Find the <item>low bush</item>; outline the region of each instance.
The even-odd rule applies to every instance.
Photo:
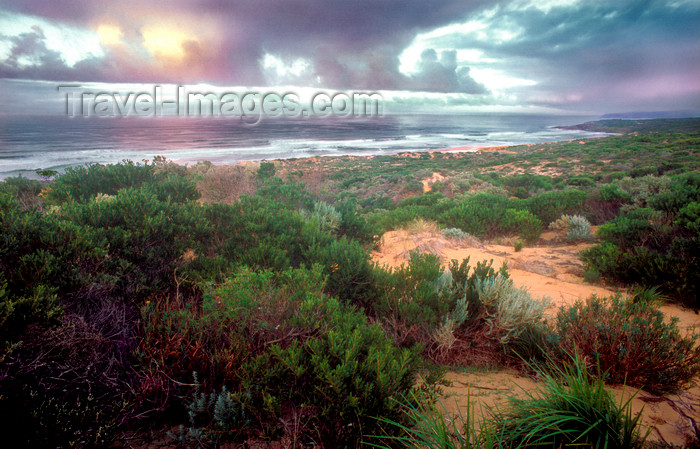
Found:
[[[557,231],[563,234],[566,240],[574,241],[579,240],[590,240],[593,236],[591,232],[591,225],[585,217],[578,215],[568,215],[564,214],[559,219],[549,224],[549,229]]]
[[[539,237],[542,231],[542,222],[530,212],[525,210],[506,209],[503,225],[503,229],[519,235],[527,242],[535,242]]]
[[[330,330],[317,338],[311,339],[302,344],[294,343],[288,347],[274,346],[270,348],[270,356],[260,358],[253,363],[258,370],[253,369],[254,376],[245,387],[262,392],[264,401],[274,407],[296,408],[307,413],[307,438],[317,437],[319,442],[332,441],[339,446],[356,446],[364,434],[376,432],[379,427],[375,417],[382,416],[396,419],[400,418],[400,410],[395,399],[409,391],[414,385],[414,373],[418,366],[418,351],[395,348],[378,325],[367,325],[365,317],[358,314],[337,310],[332,318]]]
[[[557,317],[554,347],[560,348],[562,358],[566,360],[567,354],[577,350],[585,359],[589,370],[594,376],[599,368],[607,381],[613,383],[624,383],[653,392],[664,392],[677,389],[690,380],[700,371],[700,348],[695,346],[698,334],[682,336],[677,326],[678,318],[667,320],[654,302],[625,300],[619,295],[608,298],[599,298],[594,295],[583,302],[579,301],[570,307],[561,309]]]
[[[500,343],[508,349],[519,351],[521,356],[532,356],[540,354],[544,349],[545,338],[548,334],[549,330],[546,324],[544,313],[550,301],[546,299],[538,300],[532,297],[524,287],[516,287],[511,279],[500,274],[493,277],[476,280],[475,286],[480,302],[485,306],[485,320],[488,326],[490,334],[497,338]]]
[[[242,440],[249,432],[251,423],[251,417],[244,404],[250,402],[250,395],[243,393],[231,393],[225,386],[219,391],[212,391],[208,393],[201,391],[197,374],[193,373],[195,388],[189,401],[186,405],[189,422],[189,426],[182,425],[178,434],[172,435],[181,443],[189,445],[193,443],[201,447],[214,446],[222,442]]]
[[[174,202],[169,195],[162,199],[148,187],[138,189],[124,188],[108,201],[90,201],[86,203],[72,202],[61,207],[60,218],[72,224],[77,224],[87,229],[101,245],[109,247],[109,254],[101,267],[113,277],[114,282],[111,286],[111,295],[134,300],[141,300],[156,292],[164,290],[173,284],[173,271],[187,249],[198,249],[210,229],[201,207],[193,201],[182,203]]]
[[[442,232],[445,237],[449,239],[453,239],[458,240],[468,237],[470,235],[457,228],[447,228],[442,231]]]
[[[444,273],[438,257],[434,255],[412,252],[408,263],[392,270],[377,270],[375,280],[379,293],[378,302],[374,309],[387,331],[400,345],[411,346],[415,344],[428,342],[430,333],[438,326],[442,317],[454,307],[455,298],[451,296],[452,279],[440,282]]]
[[[363,244],[368,244],[373,243],[376,239],[373,229],[369,225],[364,217],[359,214],[357,202],[355,199],[351,198],[335,204],[335,207],[341,216],[339,234],[358,241]]]
[[[291,269],[278,273],[244,270],[205,295],[199,308],[187,303],[151,303],[144,310],[144,337],[139,350],[139,358],[143,365],[142,396],[167,404],[172,412],[183,406],[174,399],[182,395],[193,397],[188,406],[192,415],[190,437],[205,437],[210,440],[217,435],[206,434],[217,429],[226,431],[231,439],[262,432],[278,435],[286,431],[281,423],[300,418],[298,433],[307,441],[319,439],[355,446],[364,431],[375,428],[374,415],[399,417],[398,407],[391,398],[411,390],[418,365],[417,349],[401,349],[394,347],[379,326],[368,324],[367,319],[350,305],[324,295],[324,277],[322,267],[317,265],[310,269]],[[193,371],[198,373],[197,392],[186,392]],[[209,429],[203,435],[198,429]]]
[[[601,224],[618,216],[621,209],[627,206],[630,200],[630,195],[615,184],[605,184],[598,189],[591,192],[586,200],[586,216],[590,218],[594,224]]]
[[[697,256],[700,252],[700,240],[698,236],[700,189],[700,176],[689,174],[672,176],[658,193],[643,196],[638,202],[646,207],[624,209],[622,214],[599,228],[598,235],[606,241],[602,244],[583,252],[582,256],[589,269],[599,271],[604,278],[628,283],[638,283],[647,287],[660,286],[663,293],[692,307],[700,307],[696,293],[700,279],[700,260]]]
[[[334,239],[322,246],[316,241],[309,241],[310,247],[304,251],[304,259],[308,264],[317,263],[324,267],[324,273],[327,277],[326,290],[328,294],[365,309],[369,312],[373,309],[376,296],[373,278],[374,274],[373,266],[370,262],[370,257],[363,247],[356,241],[341,237],[338,241]]]
[[[423,344],[425,357],[442,362],[461,363],[469,351],[463,348],[473,338],[482,339],[495,358],[516,353],[525,358],[541,358],[545,346],[548,329],[544,321],[544,311],[548,302],[534,299],[524,290],[513,285],[504,266],[499,272],[493,269],[490,262],[480,262],[472,269],[467,258],[459,263],[454,259],[447,270],[443,269],[437,256],[412,252],[409,263],[389,272],[379,272],[377,280],[380,298],[375,311],[387,332],[400,345]]]
[[[479,194],[472,195],[459,202],[456,206],[449,209],[439,215],[438,221],[447,226],[459,228],[468,233],[481,237],[492,237],[496,235],[501,231],[506,212],[510,204],[508,198],[500,195],[479,193]]]
[[[524,245],[524,244],[523,240],[519,239],[516,239],[514,243],[514,251],[517,252],[521,251],[523,249]]]
[[[143,163],[135,163],[131,161],[125,161],[119,164],[103,165],[97,164],[67,168],[64,173],[57,177],[51,185],[49,197],[52,201],[60,203],[70,200],[85,201],[100,193],[115,195],[120,189],[128,187],[133,188],[138,188],[145,183],[153,183],[156,179],[155,164]]]
[[[308,221],[314,221],[321,230],[332,232],[337,231],[342,222],[342,215],[333,206],[321,201],[316,201],[314,204],[313,210],[309,212],[303,209],[300,211],[303,217]]]
[[[699,280],[700,261],[696,255],[700,253],[700,239],[688,229],[669,223],[668,219],[649,209],[638,209],[600,227],[598,232],[606,241],[581,253],[582,259],[588,264],[588,269],[600,272],[602,276],[608,279],[625,283],[637,283],[647,286],[661,286],[663,293],[692,307],[700,306],[696,293]]]
[[[542,222],[543,225],[548,225],[563,214],[572,214],[581,213],[585,208],[585,204],[587,196],[586,192],[579,190],[572,189],[568,190],[547,192],[522,200],[521,207],[529,211]]]
[[[552,178],[547,176],[527,174],[520,175],[514,175],[502,178],[501,179],[502,184],[504,185],[511,194],[520,198],[527,198],[533,192],[545,190],[551,190],[553,187]]]

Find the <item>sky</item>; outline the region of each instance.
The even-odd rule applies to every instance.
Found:
[[[611,112],[700,109],[700,0],[599,1],[595,0],[344,0],[115,0],[108,2],[89,0],[0,0],[0,113],[44,113],[56,110],[61,99],[55,87],[63,83],[88,83],[118,90],[152,83],[273,88],[381,92],[391,112],[487,112],[601,114]]]

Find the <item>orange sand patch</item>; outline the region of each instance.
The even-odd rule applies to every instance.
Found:
[[[481,422],[483,418],[489,419],[489,411],[507,405],[509,397],[526,398],[526,391],[533,391],[538,387],[538,383],[532,378],[521,375],[516,371],[511,369],[505,369],[500,371],[467,373],[451,371],[446,374],[444,378],[450,382],[451,386],[443,387],[442,402],[448,412],[452,414],[460,413],[466,417],[466,404],[470,403],[473,407],[472,413],[477,423]]]
[[[431,177],[429,177],[421,181],[423,185],[423,192],[426,193],[431,191],[432,185],[433,184],[437,182],[440,182],[446,179],[446,178],[439,173],[438,172],[434,172]]]
[[[439,152],[447,153],[478,152],[496,152],[510,154],[514,154],[517,152],[510,150],[505,149],[513,146],[500,146],[488,147],[466,146],[461,147],[457,147],[440,150]]]

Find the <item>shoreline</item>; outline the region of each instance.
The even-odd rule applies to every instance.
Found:
[[[217,163],[209,159],[179,159],[167,160],[180,165],[189,166],[188,163],[199,163],[210,162],[215,165],[222,166],[244,166],[255,163],[266,162],[301,161],[305,160],[334,159],[347,158],[351,160],[358,159],[363,159],[370,160],[379,156],[398,157],[411,157],[416,158],[425,153],[432,155],[436,153],[453,155],[464,154],[477,154],[482,152],[489,153],[518,154],[518,151],[509,150],[512,148],[525,147],[533,147],[541,145],[558,144],[576,142],[583,144],[590,139],[598,139],[616,135],[615,133],[596,133],[603,135],[581,137],[576,139],[568,139],[540,142],[517,144],[500,145],[478,146],[461,146],[436,149],[413,150],[409,149],[396,151],[391,153],[357,154],[325,154],[309,156],[295,157],[284,157],[269,159],[255,159],[243,160],[231,163]]]
[[[547,142],[493,146],[465,146],[451,147],[439,149],[413,150],[401,150],[394,153],[358,155],[354,154],[332,155],[323,155],[267,159],[257,159],[243,160],[232,163],[217,163],[211,160],[189,159],[167,160],[180,165],[191,167],[190,163],[196,164],[201,163],[210,162],[214,165],[221,166],[246,166],[263,162],[279,162],[284,164],[288,161],[317,161],[322,158],[328,160],[346,158],[350,160],[360,159],[361,160],[370,160],[380,156],[395,157],[404,157],[419,158],[421,154],[428,154],[432,155],[437,153],[451,155],[489,153],[518,154],[517,151],[509,150],[509,148],[524,147],[529,147],[547,144],[554,144],[575,141],[573,140],[559,140]]]
[[[402,150],[395,153],[385,154],[378,154],[356,155],[352,154],[338,155],[324,155],[297,157],[266,159],[258,159],[244,160],[233,163],[223,163],[219,164],[210,160],[187,160],[181,159],[168,161],[189,167],[188,163],[192,162],[196,165],[198,163],[210,162],[214,165],[221,166],[245,166],[262,162],[280,162],[284,165],[288,161],[302,161],[306,160],[317,161],[321,158],[329,160],[334,159],[348,158],[350,160],[360,159],[361,160],[370,160],[378,156],[419,158],[421,154],[430,154],[431,156],[436,153],[450,155],[490,153],[518,154],[518,151],[509,150],[510,148],[525,147],[531,147],[548,144],[558,144],[577,141],[583,144],[586,140],[606,137],[608,136],[600,136],[596,137],[589,137],[577,139],[569,139],[535,143],[505,145],[493,146],[462,146],[439,149],[413,150]]]

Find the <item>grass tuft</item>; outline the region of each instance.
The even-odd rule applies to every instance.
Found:
[[[625,401],[616,402],[610,392],[606,390],[602,375],[592,376],[588,373],[584,359],[578,353],[570,357],[571,361],[560,366],[550,362],[546,370],[537,370],[544,382],[541,390],[534,392],[526,392],[527,397],[523,399],[512,398],[508,409],[496,414],[494,425],[505,447],[566,447],[570,445],[594,448],[642,448],[649,433],[643,435],[640,428],[641,412],[633,416],[631,402],[634,394]]]

